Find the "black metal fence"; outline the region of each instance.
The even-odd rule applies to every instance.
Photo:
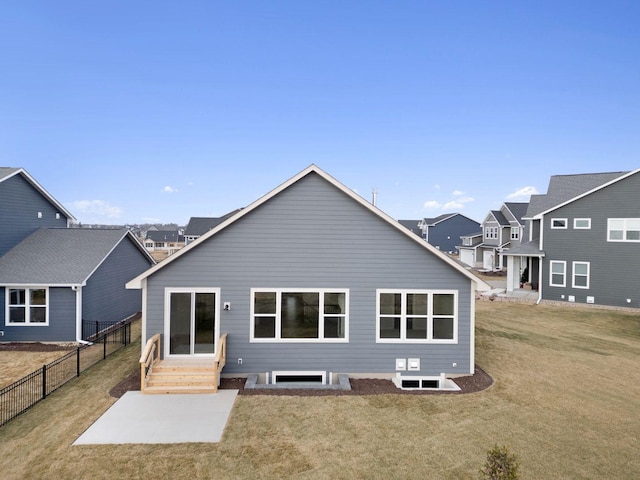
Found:
[[[83,345],[54,361],[33,372],[12,384],[0,389],[0,426],[5,424],[37,403],[75,377],[79,377],[82,372],[108,356],[131,343],[131,322],[134,318],[132,317],[116,324],[112,324],[105,330],[94,335],[94,339],[91,344]]]

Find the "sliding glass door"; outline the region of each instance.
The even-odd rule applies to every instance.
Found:
[[[214,354],[218,333],[217,329],[218,309],[218,291],[193,291],[181,290],[168,292],[168,351],[168,355],[185,355]]]

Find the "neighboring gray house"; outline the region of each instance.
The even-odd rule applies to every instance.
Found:
[[[176,230],[148,230],[146,233],[146,237],[144,240],[144,247],[150,252],[163,252],[170,256],[180,249],[184,247],[185,243],[185,237]]]
[[[69,227],[75,220],[72,214],[56,200],[32,177],[23,168],[0,167],[0,257],[37,229],[44,227]]]
[[[528,236],[525,243],[506,252],[507,264],[507,290],[518,289],[520,261],[526,264],[526,280],[539,287],[539,299],[640,308],[640,169],[629,172],[622,172],[552,176],[546,195],[532,195],[526,215]]]
[[[0,171],[0,341],[81,341],[82,321],[114,323],[141,310],[141,298],[139,293],[128,291],[124,288],[125,282],[155,263],[139,243],[126,229],[109,230],[69,228],[75,218],[22,168],[2,167]]]
[[[124,289],[126,282],[155,263],[138,241],[127,229],[90,229],[70,228],[52,229],[44,228],[36,231],[11,250],[0,259],[0,329],[3,341],[82,341],[83,322],[98,322],[102,325],[115,323],[141,311],[141,297],[139,292]]]
[[[184,233],[185,244],[189,244],[227,219],[241,210],[237,209],[221,217],[191,217]]]
[[[421,220],[398,220],[401,224],[416,234],[420,236],[435,247],[444,252],[451,253],[457,253],[457,245],[461,236],[474,232],[480,229],[479,223],[459,213],[447,213],[434,218],[424,218]]]
[[[497,210],[490,211],[482,224],[483,240],[478,244],[476,235],[460,235],[466,237],[472,241],[463,239],[463,245],[459,246],[460,260],[469,266],[480,267],[485,270],[500,270],[504,268],[502,253],[509,249],[520,245],[524,234],[525,223],[523,219],[527,209],[528,203],[514,202],[506,202]]]
[[[290,378],[318,378],[324,383],[335,382],[337,373],[407,379],[435,378],[474,373],[474,317],[476,288],[489,289],[487,284],[313,164],[260,199],[230,217],[174,255],[130,281],[126,287],[143,290],[143,345],[158,333],[163,341],[160,349],[164,358],[212,357],[220,348],[221,334],[227,333],[225,376],[259,375],[259,382],[277,383]]]

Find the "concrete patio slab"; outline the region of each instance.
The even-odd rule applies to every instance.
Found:
[[[211,443],[219,443],[237,395],[238,390],[220,390],[214,394],[172,394],[144,395],[137,391],[129,391],[114,404],[90,427],[75,441],[73,445],[104,444],[157,444],[198,442]]]

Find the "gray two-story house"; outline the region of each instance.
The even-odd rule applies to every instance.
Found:
[[[527,263],[527,280],[539,286],[539,299],[561,301],[572,303],[596,304],[640,308],[640,169],[629,172],[621,172],[551,176],[546,195],[532,195],[526,215],[528,235],[527,242],[505,253],[509,264],[507,290],[513,290],[519,283],[516,269],[521,259]]]
[[[76,219],[30,175],[23,168],[0,168],[0,341],[83,341],[83,329],[89,322],[91,327],[84,330],[95,332],[95,325],[105,325],[117,322],[142,310],[140,293],[124,289],[126,282],[155,263],[134,236],[126,229],[91,229],[69,228]]]
[[[158,334],[162,340],[160,350],[164,358],[212,357],[220,348],[221,333],[226,333],[226,366],[222,375],[241,376],[257,373],[261,383],[278,383],[289,378],[320,378],[323,383],[335,382],[337,374],[417,379],[474,373],[474,308],[476,287],[489,288],[483,281],[313,164],[260,199],[220,223],[174,255],[130,281],[127,287],[143,291],[143,344]]]
[[[482,235],[481,240],[476,233],[461,236],[463,244],[458,247],[461,261],[469,266],[480,267],[485,270],[501,270],[505,267],[502,254],[509,249],[519,246],[523,238],[525,227],[523,217],[527,209],[527,203],[515,202],[504,202],[499,210],[491,210],[487,215],[482,223]]]

